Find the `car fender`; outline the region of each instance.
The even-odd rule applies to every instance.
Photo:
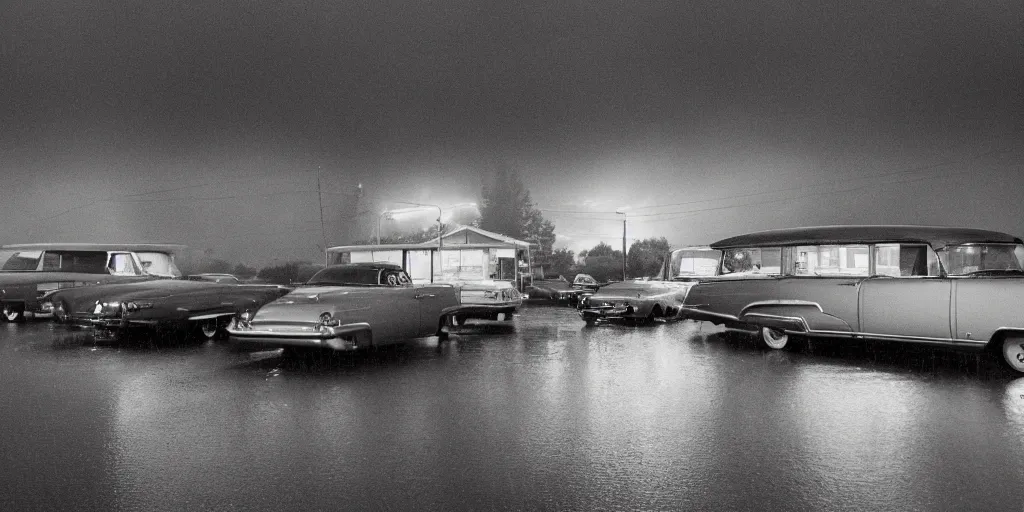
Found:
[[[743,323],[764,327],[770,327],[790,332],[830,331],[835,332],[853,332],[852,327],[844,320],[824,312],[819,304],[814,302],[798,300],[773,300],[755,302],[747,305],[741,310],[738,320]]]

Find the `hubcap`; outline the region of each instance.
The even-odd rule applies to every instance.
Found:
[[[1003,341],[1003,353],[1004,359],[1011,368],[1018,372],[1024,373],[1024,338],[1009,338]]]
[[[762,336],[765,343],[772,349],[781,349],[788,343],[788,335],[780,331],[767,327],[762,327]]]
[[[213,338],[217,334],[218,328],[216,320],[211,320],[203,323],[201,328],[204,336],[208,338]]]

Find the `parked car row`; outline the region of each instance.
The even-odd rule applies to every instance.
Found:
[[[186,331],[208,338],[226,337],[232,327],[236,336],[252,343],[255,331],[247,326],[262,325],[279,310],[295,316],[282,321],[298,328],[290,331],[275,324],[268,328],[275,334],[255,337],[268,344],[317,346],[308,339],[320,340],[322,347],[343,348],[339,338],[352,341],[347,348],[386,344],[426,334],[445,335],[444,327],[462,324],[469,318],[509,321],[523,300],[509,281],[480,281],[416,286],[400,266],[383,263],[361,263],[329,266],[298,287],[245,283],[228,274],[199,274],[183,277],[174,262],[174,253],[183,246],[147,244],[36,244],[3,247],[0,256],[0,300],[6,321],[15,322],[31,317],[50,318],[70,326],[85,327],[98,339],[117,338],[134,329]],[[297,304],[308,303],[311,296],[316,300],[307,309],[317,310],[310,322],[314,325],[326,315],[330,317],[311,338],[302,326],[306,316]]]
[[[601,284],[586,274],[577,275],[572,283],[560,275],[536,281],[527,291],[529,298],[575,304],[580,318],[589,325],[616,320],[639,324],[662,320],[706,321],[757,334],[768,348],[783,349],[793,337],[844,339],[881,339],[998,353],[1011,369],[1024,373],[1024,242],[1010,234],[974,229],[910,226],[830,226],[765,231],[728,238],[706,246],[681,247],[667,255],[658,278]],[[351,263],[326,267],[297,288],[242,284],[223,275],[200,275],[182,279],[173,262],[173,246],[38,244],[0,249],[0,301],[5,319],[15,322],[28,316],[55,316],[58,321],[90,327],[98,337],[111,337],[135,327],[194,330],[207,338],[230,336],[236,342],[271,347],[302,347],[350,350],[390,344],[429,334],[445,338],[449,329],[471,318],[509,321],[524,299],[509,281],[414,284],[402,266],[388,263]]]

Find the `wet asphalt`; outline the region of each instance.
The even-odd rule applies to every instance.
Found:
[[[1022,510],[1024,486],[1024,382],[987,357],[882,343],[819,342],[774,352],[710,326],[687,322],[638,327],[615,325],[585,326],[570,308],[529,305],[510,324],[487,322],[463,329],[443,343],[428,337],[394,349],[335,357],[284,357],[278,352],[244,352],[222,342],[138,339],[128,344],[102,345],[50,323],[0,324],[0,510]]]

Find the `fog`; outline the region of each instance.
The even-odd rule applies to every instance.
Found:
[[[380,211],[402,201],[446,205],[480,201],[480,189],[501,167],[519,171],[543,215],[555,223],[559,246],[577,251],[620,238],[623,207],[630,239],[664,236],[673,244],[705,243],[741,232],[789,226],[841,223],[910,223],[971,226],[1024,234],[1021,177],[1024,133],[1024,7],[1018,2],[675,2],[332,2],[78,2],[16,1],[0,20],[0,104],[0,243],[59,241],[176,241],[230,260],[256,265],[291,259],[319,260],[323,247],[372,238]],[[426,214],[388,228],[423,229],[437,218]]]

